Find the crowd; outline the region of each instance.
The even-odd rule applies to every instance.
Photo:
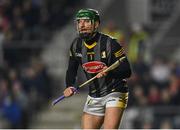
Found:
[[[53,88],[50,88],[51,84],[51,80],[46,71],[46,67],[44,65],[39,59],[35,58],[33,58],[29,64],[22,66],[19,68],[10,68],[9,66],[5,65],[0,67],[0,117],[4,119],[6,123],[7,124],[0,124],[2,125],[6,125],[3,127],[12,128],[27,128],[28,126],[28,121],[31,120],[32,114],[37,113],[43,106],[43,105],[47,103],[51,96],[51,89]]]
[[[72,14],[72,10],[77,8],[75,7],[80,6],[82,2],[83,1],[79,0],[75,2],[71,0],[65,1],[67,0],[60,0],[62,1],[54,0],[55,1],[47,0],[15,0],[17,1],[11,0],[1,0],[0,3],[0,29],[2,33],[3,31],[4,36],[4,40],[6,41],[33,40],[38,40],[42,39],[46,40],[51,37],[50,36],[50,32],[58,29],[64,25],[68,20]]]
[[[39,110],[43,109],[44,105],[48,104],[52,95],[53,85],[51,77],[48,75],[46,66],[40,57],[41,51],[51,38],[53,33],[67,23],[68,19],[70,19],[74,9],[78,6],[84,1],[80,0],[76,1],[70,0],[30,0],[0,0],[0,128],[28,128],[32,117],[32,115],[36,114]]]
[[[4,34],[4,40],[7,41],[11,41],[30,40],[34,40],[38,39],[44,35],[44,29],[49,29],[47,28],[51,25],[47,26],[45,25],[49,23],[48,12],[47,7],[39,2],[29,0],[25,1],[21,0],[16,1],[8,0],[4,0],[1,2],[0,9],[1,29]]]
[[[162,124],[164,120],[168,119],[169,123],[171,127],[167,127],[167,129],[170,128],[179,128],[179,124],[174,124],[175,120],[175,117],[179,115],[180,113],[176,110],[178,109],[175,108],[180,106],[179,97],[180,99],[180,68],[179,64],[175,61],[169,61],[158,57],[154,57],[154,59],[152,63],[148,64],[141,59],[141,56],[138,60],[138,62],[132,65],[134,73],[130,79],[129,82],[130,89],[129,108],[131,107],[152,108],[155,110],[152,112],[148,112],[152,114],[154,119],[148,122],[150,126],[147,128],[162,128],[161,125]],[[136,128],[143,128],[144,123],[148,123],[144,121],[146,120],[136,120],[134,123],[136,124]]]

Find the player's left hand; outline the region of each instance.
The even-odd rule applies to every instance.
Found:
[[[107,73],[103,71],[108,67],[106,65],[102,70],[102,71],[97,74],[96,77],[99,78],[100,78],[107,75]]]

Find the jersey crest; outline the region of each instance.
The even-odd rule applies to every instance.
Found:
[[[102,51],[101,54],[101,58],[106,58],[106,51]]]

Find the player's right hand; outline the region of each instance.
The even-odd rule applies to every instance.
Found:
[[[67,88],[66,88],[63,93],[65,97],[69,97],[73,95],[74,94],[75,94],[76,90],[77,89],[71,86]]]
[[[100,78],[107,75],[107,72],[102,71],[104,70],[108,68],[107,67],[106,65],[105,68],[104,66],[101,72],[100,72],[95,76],[98,78]]]

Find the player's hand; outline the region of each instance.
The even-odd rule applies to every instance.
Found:
[[[103,71],[108,67],[106,66],[105,66],[102,71],[97,74],[96,77],[99,78],[100,78],[107,75],[107,74],[108,73]]]
[[[76,93],[76,88],[75,88],[71,86],[67,88],[66,88],[63,93],[65,97],[69,97]]]

